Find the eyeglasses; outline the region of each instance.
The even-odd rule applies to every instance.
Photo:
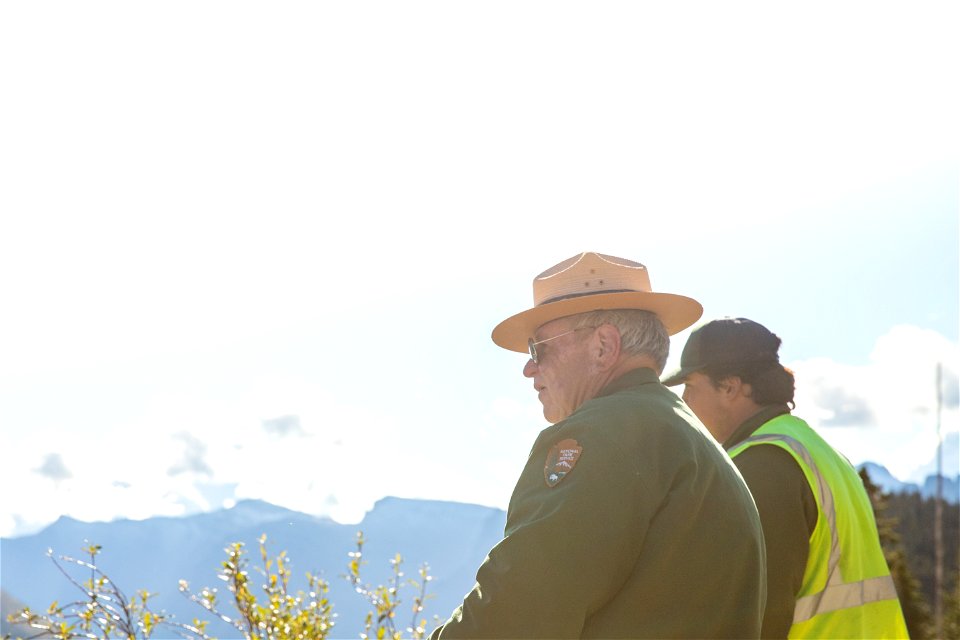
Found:
[[[552,337],[537,341],[532,338],[528,338],[528,350],[530,357],[534,364],[539,364],[539,355],[536,348],[537,345],[545,343],[584,329],[593,329],[597,327],[593,326],[588,326],[586,327],[581,327],[570,330]]]

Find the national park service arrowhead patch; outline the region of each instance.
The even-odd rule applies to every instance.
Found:
[[[565,439],[553,446],[548,453],[544,470],[545,481],[548,487],[554,487],[575,467],[583,449],[575,439]]]

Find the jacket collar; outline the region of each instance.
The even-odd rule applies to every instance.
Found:
[[[722,444],[725,450],[729,450],[750,436],[755,431],[774,418],[781,415],[790,413],[789,407],[785,404],[772,404],[764,406],[740,425],[728,439]]]
[[[659,383],[659,376],[651,369],[645,367],[641,367],[627,372],[610,382],[600,390],[596,397],[601,397],[613,394],[623,390],[641,385],[652,383]]]

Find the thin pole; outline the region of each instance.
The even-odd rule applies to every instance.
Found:
[[[936,371],[936,418],[937,440],[937,465],[934,536],[935,557],[934,586],[934,619],[937,638],[943,638],[943,600],[942,596],[943,584],[943,547],[942,534],[943,500],[942,440],[941,433],[942,377],[942,363],[937,362]]]

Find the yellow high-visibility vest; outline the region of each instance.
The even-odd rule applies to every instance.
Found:
[[[884,557],[871,504],[860,477],[849,461],[837,452],[801,419],[786,413],[771,420],[729,451],[732,458],[750,447],[763,444],[777,446],[788,452],[802,469],[818,506],[817,524],[810,538],[809,554],[788,638],[908,638],[908,633],[896,590]]]

